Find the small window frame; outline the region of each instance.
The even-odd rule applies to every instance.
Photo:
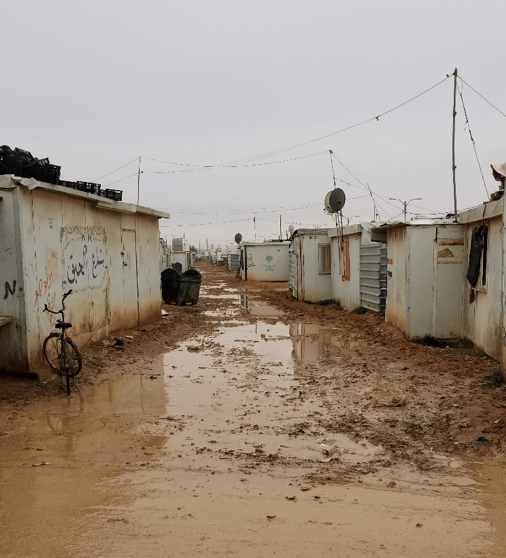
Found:
[[[319,275],[324,275],[331,274],[332,267],[331,266],[331,247],[329,243],[324,244],[318,244],[318,251],[319,271]]]

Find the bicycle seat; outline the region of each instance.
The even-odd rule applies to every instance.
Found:
[[[67,329],[72,327],[72,323],[66,322],[59,322],[55,324],[55,328],[60,329]]]

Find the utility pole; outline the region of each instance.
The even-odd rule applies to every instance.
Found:
[[[398,201],[402,204],[403,208],[404,222],[406,221],[407,215],[407,206],[413,201],[418,201],[423,199],[421,198],[415,198],[411,199],[408,201],[404,201],[397,198],[389,198],[389,199],[394,201]]]
[[[454,78],[454,88],[453,111],[453,119],[452,142],[452,165],[453,179],[454,201],[454,219],[456,223],[458,223],[457,202],[456,176],[455,151],[455,138],[456,116],[456,105],[457,83],[458,71],[456,67],[453,74]]]
[[[345,217],[347,220],[347,226],[348,226],[351,220],[352,219],[356,217],[360,217],[357,215],[355,216],[348,217],[344,216],[342,217]]]

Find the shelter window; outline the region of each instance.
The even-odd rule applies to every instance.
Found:
[[[319,274],[331,274],[331,253],[329,244],[323,245],[320,244],[318,247],[319,251]]]

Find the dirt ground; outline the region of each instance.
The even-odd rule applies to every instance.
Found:
[[[83,348],[83,369],[69,398],[54,375],[42,375],[38,381],[0,377],[0,522],[5,526],[0,541],[8,558],[51,556],[217,556],[312,556],[319,551],[341,556],[503,556],[506,546],[506,494],[504,428],[506,389],[501,383],[497,363],[466,342],[440,348],[416,344],[373,313],[358,314],[330,305],[303,304],[293,299],[284,283],[242,282],[224,268],[199,263],[203,278],[200,301],[194,306],[163,305],[164,316],[155,323],[129,330]]]
[[[83,374],[76,380],[79,389],[99,384],[119,374],[135,373],[155,356],[173,349],[184,339],[214,332],[224,320],[231,300],[218,297],[233,289],[239,294],[253,296],[256,304],[267,304],[282,311],[275,316],[261,315],[262,321],[311,324],[324,327],[324,348],[317,363],[298,366],[301,384],[296,395],[301,401],[313,397],[321,398],[329,413],[324,417],[311,417],[311,422],[325,426],[331,433],[350,433],[390,449],[395,459],[412,460],[422,467],[430,466],[426,456],[427,450],[458,455],[505,456],[506,385],[494,386],[494,375],[499,369],[498,364],[484,353],[465,342],[442,348],[417,344],[373,313],[358,314],[330,305],[305,304],[294,299],[284,283],[243,282],[225,269],[200,263],[206,281],[213,282],[213,298],[206,298],[195,306],[162,305],[167,314],[157,322],[115,333],[112,337],[83,348]],[[0,377],[0,411],[15,416],[23,413],[29,405],[62,396],[60,384],[49,373],[38,381]],[[258,318],[241,305],[237,310],[242,321],[256,322]],[[480,436],[486,437],[486,443],[469,444]]]

